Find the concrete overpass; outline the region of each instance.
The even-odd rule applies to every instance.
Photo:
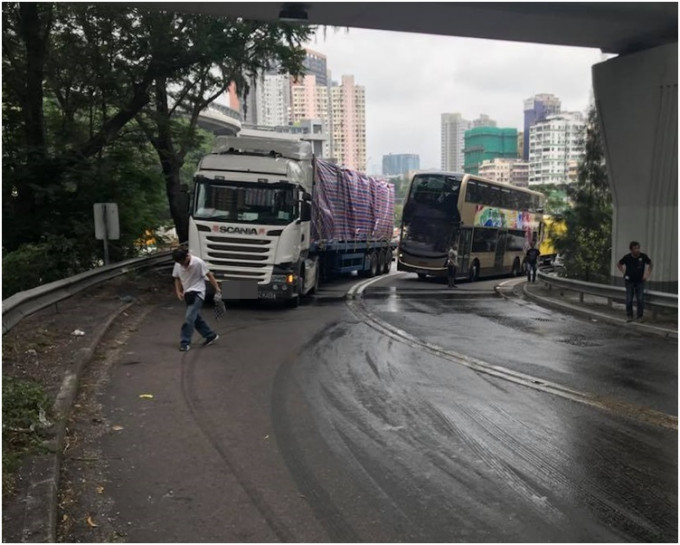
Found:
[[[620,282],[620,275],[615,267],[616,260],[627,251],[629,240],[637,239],[656,264],[650,287],[657,290],[677,291],[678,270],[677,159],[678,4],[674,2],[560,3],[376,2],[249,3],[245,2],[181,3],[167,4],[176,10],[199,12],[219,16],[241,17],[262,20],[290,20],[308,24],[423,33],[596,48],[619,56],[593,66],[594,94],[601,122],[614,205],[611,275],[614,282]]]

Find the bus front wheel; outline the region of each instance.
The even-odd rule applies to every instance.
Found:
[[[476,260],[472,265],[470,269],[469,276],[469,280],[472,282],[477,281],[479,278],[479,264]]]

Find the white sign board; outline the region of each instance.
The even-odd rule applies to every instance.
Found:
[[[118,240],[120,237],[118,210],[116,203],[94,203],[95,235],[97,240]]]

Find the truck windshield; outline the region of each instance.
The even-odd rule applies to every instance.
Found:
[[[197,219],[243,223],[274,224],[286,225],[298,217],[298,203],[296,197],[295,186],[283,183],[279,184],[261,184],[226,182],[209,181],[197,181],[196,197],[192,216]]]

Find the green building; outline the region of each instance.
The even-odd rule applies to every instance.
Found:
[[[464,173],[478,174],[479,165],[485,160],[490,160],[496,158],[518,158],[517,137],[517,129],[513,128],[481,127],[475,127],[464,132]]]

